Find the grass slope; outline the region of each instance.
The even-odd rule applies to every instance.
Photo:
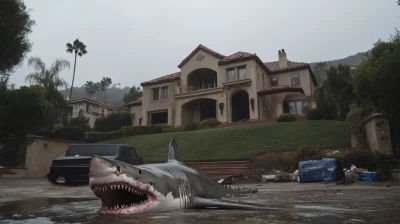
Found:
[[[304,144],[321,144],[324,149],[346,147],[350,145],[350,134],[346,123],[339,121],[330,121],[322,120],[320,121],[304,121],[283,123],[263,124],[255,124],[243,126],[210,129],[195,131],[156,134],[136,136],[104,141],[101,143],[111,143],[130,144],[134,146],[146,162],[162,162],[166,161],[168,152],[168,145],[171,138],[176,138],[182,159],[186,161],[205,161],[228,160],[242,160],[251,158],[257,154],[270,150],[290,150]]]

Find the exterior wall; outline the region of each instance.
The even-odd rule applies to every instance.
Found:
[[[360,125],[365,125],[365,129],[367,141],[368,146],[370,150],[374,152],[376,151],[387,155],[391,155],[392,153],[391,137],[390,134],[389,121],[387,117],[378,115],[373,115],[362,124]]]
[[[29,145],[27,147],[25,164],[26,170],[26,177],[46,177],[49,171],[52,161],[53,157],[56,158],[64,156],[66,151],[70,144],[78,142],[56,139],[46,138],[38,136],[29,136],[34,141]]]
[[[173,117],[175,106],[175,100],[174,98],[176,90],[176,82],[172,81],[170,82],[169,82],[157,84],[146,86],[143,87],[142,96],[142,114],[141,112],[143,118],[142,123],[142,125],[147,125],[149,121],[148,120],[148,112],[153,112],[163,110],[168,110],[168,123],[169,125],[173,125]],[[168,99],[164,100],[152,101],[152,88],[162,87],[164,86],[168,86]]]
[[[132,126],[139,126],[139,119],[143,117],[142,110],[142,106],[140,105],[136,105],[138,106],[133,106],[130,108],[130,112],[134,114],[134,116],[132,120]],[[142,125],[144,125],[142,120],[141,126]]]
[[[305,95],[310,96],[312,95],[312,92],[314,88],[314,86],[311,79],[310,73],[308,69],[301,69],[303,70],[294,71],[283,73],[276,74],[272,75],[269,75],[268,80],[270,83],[270,78],[273,77],[277,77],[278,79],[278,85],[291,85],[291,78],[292,74],[297,73],[299,74],[300,80],[300,86],[303,88]]]
[[[208,68],[213,70],[217,72],[217,87],[223,86],[222,85],[222,74],[218,72],[218,65],[219,59],[201,50],[199,50],[193,57],[182,66],[181,71],[181,92],[187,92],[187,76],[192,72],[198,69],[203,68]],[[205,57],[201,60],[197,60],[198,55],[199,56],[203,56]]]

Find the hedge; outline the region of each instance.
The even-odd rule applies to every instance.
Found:
[[[85,137],[85,134],[83,130],[79,127],[67,126],[69,127],[55,127],[39,130],[32,132],[32,134],[44,137],[60,139],[75,141],[83,141]]]
[[[306,115],[309,121],[310,120],[321,120],[323,117],[323,111],[321,109],[317,108],[313,108],[313,109],[308,110],[306,114]]]
[[[278,117],[277,122],[293,122],[297,120],[297,118],[295,114],[285,113],[282,114]]]
[[[88,142],[97,142],[107,140],[114,139],[131,136],[142,135],[149,134],[162,133],[164,128],[170,128],[171,126],[163,124],[154,124],[156,125],[142,126],[125,126],[118,130],[106,132],[86,132],[85,135],[85,141]]]

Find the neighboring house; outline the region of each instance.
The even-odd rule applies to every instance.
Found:
[[[74,118],[79,116],[80,109],[81,110],[83,111],[83,115],[87,118],[89,118],[89,124],[93,129],[96,119],[97,119],[101,117],[104,117],[111,113],[116,112],[117,109],[114,107],[94,100],[85,98],[81,98],[83,99],[72,100],[68,102],[68,103],[70,107],[69,114],[69,118]]]
[[[245,52],[240,52],[227,56],[218,53],[200,44],[178,66],[181,71],[141,83],[143,90],[142,98],[131,102],[126,105],[134,115],[133,125],[145,125],[163,123],[176,126],[185,125],[191,121],[199,121],[214,117],[223,123],[228,123],[245,120],[265,120],[276,117],[283,113],[304,114],[310,108],[315,108],[316,104],[312,97],[313,91],[317,83],[309,64],[305,63],[289,61],[283,48],[278,54],[279,61],[271,62],[262,62],[257,55]]]

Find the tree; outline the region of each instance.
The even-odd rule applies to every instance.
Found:
[[[28,67],[34,66],[35,72],[31,73],[26,76],[25,80],[30,82],[30,84],[36,84],[43,87],[47,90],[59,89],[59,87],[63,87],[67,88],[67,84],[65,80],[59,77],[59,74],[63,69],[71,67],[69,61],[62,59],[56,59],[48,70],[45,65],[39,57],[30,57],[28,61]]]
[[[337,67],[331,66],[327,72],[327,79],[323,82],[322,87],[315,89],[315,95],[320,106],[324,113],[325,119],[332,119],[345,120],[346,116],[350,109],[349,107],[354,99],[353,89],[351,75],[351,70],[349,65],[343,65],[339,64]]]
[[[367,107],[372,106],[378,111],[394,116],[400,116],[400,104],[398,104],[398,96],[400,96],[400,67],[398,62],[400,61],[400,33],[397,29],[395,35],[392,35],[389,41],[381,41],[375,44],[371,51],[371,53],[369,57],[355,69],[353,80],[355,92],[359,100],[360,104]]]
[[[0,59],[0,75],[13,72],[14,67],[21,63],[25,57],[28,52],[30,52],[32,44],[29,41],[28,36],[32,31],[32,27],[35,23],[35,21],[30,19],[26,6],[22,0],[2,0],[0,3],[0,50],[1,54]]]
[[[125,104],[137,99],[142,96],[142,91],[141,91],[139,86],[135,87],[137,86],[132,86],[129,91],[129,92],[124,94],[123,99],[123,100]]]
[[[95,85],[96,84],[91,81],[86,81],[85,85],[84,83],[86,93],[87,93],[88,98],[91,98],[93,94],[95,94],[97,90],[96,91]]]
[[[79,39],[77,39],[71,44],[72,43],[68,43],[66,44],[67,50],[65,50],[69,53],[74,53],[75,55],[74,66],[72,84],[71,82],[70,95],[69,100],[73,99],[72,98],[72,93],[74,81],[75,74],[76,64],[77,55],[82,56],[85,54],[87,54],[86,45],[82,42],[79,41]]]
[[[104,101],[106,101],[106,96],[107,88],[111,86],[112,82],[111,78],[107,77],[103,77],[100,83],[101,83],[101,90],[104,91],[105,95],[104,96]]]

